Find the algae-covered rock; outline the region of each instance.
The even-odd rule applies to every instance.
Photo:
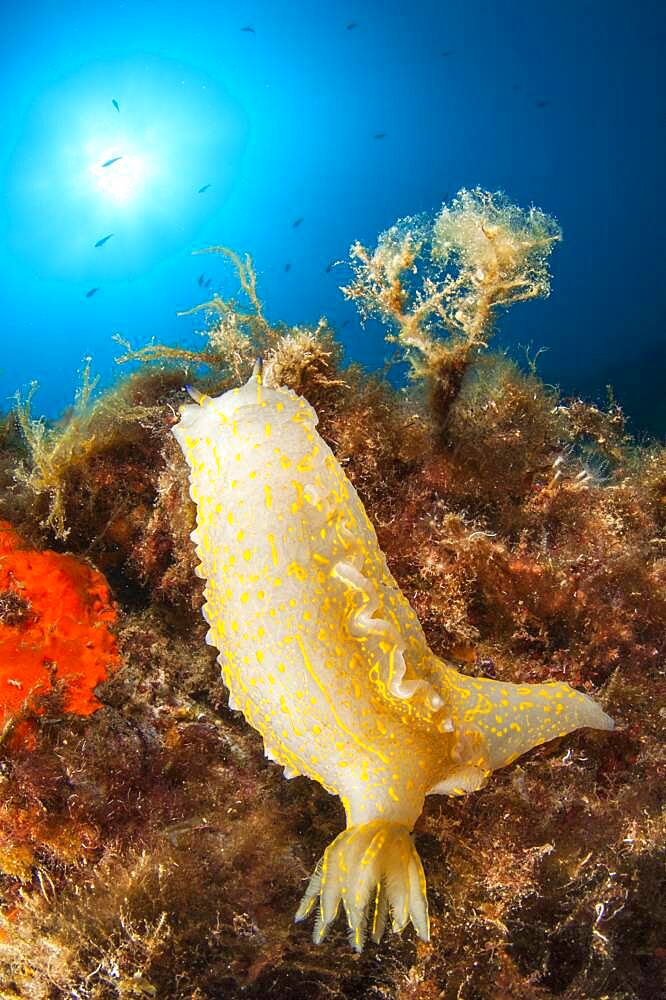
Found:
[[[22,532],[30,551],[65,551],[113,589],[118,666],[94,692],[99,706],[86,717],[68,712],[57,681],[31,718],[32,738],[0,744],[0,996],[28,998],[315,998],[651,1000],[663,991],[664,885],[663,751],[666,637],[665,450],[632,442],[613,399],[606,409],[559,397],[528,364],[527,371],[486,349],[496,294],[474,313],[471,255],[485,249],[481,209],[525,237],[529,219],[499,199],[471,192],[432,223],[399,228],[402,250],[390,270],[370,251],[356,253],[356,299],[370,291],[385,307],[390,333],[413,354],[420,335],[418,375],[406,393],[343,363],[329,326],[291,329],[266,322],[250,261],[232,254],[249,306],[214,299],[205,310],[211,338],[200,354],[155,346],[131,354],[145,362],[138,372],[95,398],[88,375],[78,408],[39,431],[24,402],[19,412],[24,444],[9,417],[0,438],[0,514]],[[186,470],[170,434],[187,381],[214,395],[247,378],[259,347],[268,373],[306,397],[318,409],[320,431],[358,491],[398,584],[416,611],[433,652],[469,675],[518,682],[566,681],[596,698],[616,721],[615,733],[582,732],[548,743],[497,774],[484,790],[457,799],[430,796],[415,829],[415,845],[427,872],[431,922],[429,944],[406,932],[353,955],[341,924],[319,948],[293,916],[313,867],[345,822],[338,802],[304,777],[287,782],[229,700],[199,612],[202,597],[191,540],[194,516]],[[431,285],[413,286],[416,243],[426,238],[450,243]],[[538,216],[540,239],[524,291],[545,291],[544,259],[558,231]],[[8,627],[18,629],[31,615],[30,598],[12,587],[0,610]],[[469,254],[451,248],[468,233],[477,241]],[[428,291],[430,306],[418,316],[418,297]],[[456,378],[441,365],[452,350]],[[496,258],[505,238],[494,229]],[[456,321],[453,297],[464,296]],[[450,325],[465,321],[474,336]]]

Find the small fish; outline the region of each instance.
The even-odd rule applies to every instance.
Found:
[[[111,233],[104,237],[99,239],[94,245],[94,247],[101,247],[115,234]]]
[[[374,140],[380,140],[386,137],[387,133],[383,132],[378,132],[373,135]]]
[[[247,25],[240,29],[243,32],[256,34],[256,33],[255,29],[251,26]]]
[[[325,273],[330,273],[337,262],[335,259],[332,259],[327,265],[325,269]]]
[[[350,31],[353,30],[358,27],[358,23],[356,22],[350,22],[350,23],[346,25],[346,30]]]
[[[212,279],[208,279],[204,284],[205,289],[206,288],[209,288],[211,284]]]
[[[284,265],[284,271],[287,272],[291,269],[291,262],[290,264],[289,262]]]
[[[116,99],[112,99],[112,104],[115,108],[118,113],[120,110],[118,101]]]
[[[549,105],[549,101],[547,100],[539,100],[535,102],[535,106],[538,108],[543,108]]]
[[[203,273],[199,275],[198,279],[198,283],[199,287],[203,287],[205,282],[205,274]]]
[[[292,228],[298,228],[302,223],[304,221],[303,217],[298,217],[292,224]]]
[[[108,160],[102,164],[102,167],[106,168],[123,158],[122,156],[118,156]]]
[[[440,52],[440,56],[445,57],[452,55],[452,50],[444,50]]]
[[[94,295],[99,291],[99,287],[94,287],[90,289],[90,290],[86,292],[85,296],[86,298],[90,298]]]
[[[212,185],[209,183],[198,189],[198,193],[201,194],[206,192]]]
[[[342,323],[340,327],[342,329],[348,326],[350,322],[350,320],[349,319],[345,319]]]

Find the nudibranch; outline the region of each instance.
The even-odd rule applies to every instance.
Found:
[[[316,428],[318,416],[306,400],[287,389],[264,386],[258,364],[249,382],[214,399],[191,390],[195,403],[182,406],[173,432],[190,467],[190,493],[197,506],[197,524],[192,536],[200,563],[196,572],[206,580],[203,614],[209,626],[206,640],[216,648],[231,703],[263,737],[266,756],[283,766],[286,776],[307,775],[342,800],[348,826],[326,850],[311,879],[295,918],[302,921],[317,906],[314,941],[321,942],[343,903],[354,948],[361,950],[367,932],[378,943],[390,914],[394,932],[412,922],[420,939],[430,939],[425,875],[410,834],[429,794],[461,795],[481,788],[491,773],[537,745],[581,727],[612,729],[614,723],[593,700],[564,683],[518,684],[466,676],[430,651],[419,621],[390,572],[360,498]]]

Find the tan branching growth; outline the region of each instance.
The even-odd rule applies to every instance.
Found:
[[[447,304],[446,325],[454,331],[458,330],[469,344],[485,346],[492,329],[498,307],[507,307],[521,301],[548,296],[550,289],[548,259],[555,243],[562,238],[556,221],[534,207],[524,210],[512,204],[500,193],[491,193],[477,188],[471,191],[462,190],[449,207],[443,207],[433,226],[432,258],[446,268],[452,262],[458,269],[457,276],[447,275],[445,297]]]
[[[244,260],[233,250],[219,245],[194,252],[195,254],[214,253],[227,257],[235,267],[242,290],[250,304],[250,311],[241,311],[234,299],[224,300],[217,294],[210,300],[178,314],[182,317],[204,311],[210,317],[211,321],[207,334],[210,350],[230,367],[233,373],[239,377],[244,367],[253,362],[257,355],[265,355],[274,339],[274,332],[264,316],[262,303],[258,296],[256,285],[256,274],[250,255],[246,254]],[[243,356],[249,353],[253,354],[251,358]]]
[[[263,306],[258,296],[256,285],[256,275],[250,255],[246,253],[244,261],[234,250],[221,246],[214,246],[193,252],[195,256],[206,253],[216,253],[227,257],[233,264],[236,269],[242,289],[250,303],[253,311],[245,315],[238,314],[239,320],[256,323],[263,331],[265,335],[269,335],[270,327],[263,314]],[[212,308],[220,308],[222,312],[229,311],[230,304],[223,303],[223,307],[219,307],[220,297],[214,296]],[[206,308],[205,304],[180,315],[186,315],[199,309]]]
[[[131,361],[149,362],[154,361],[177,362],[193,366],[203,365],[214,371],[221,371],[235,384],[247,379],[258,356],[264,359],[264,379],[268,385],[283,385],[303,393],[344,386],[344,381],[335,376],[341,360],[341,348],[335,341],[331,329],[322,317],[315,328],[300,326],[291,328],[280,323],[271,325],[265,317],[262,303],[258,295],[256,274],[250,255],[241,256],[229,248],[217,246],[194,252],[220,254],[230,260],[236,270],[240,285],[249,305],[242,309],[234,298],[226,300],[216,294],[209,300],[179,314],[185,316],[203,312],[207,320],[205,335],[208,342],[205,351],[197,352],[152,343],[134,352],[127,342],[115,337],[128,350],[116,360],[120,363]]]
[[[207,301],[178,313],[179,316],[190,316],[203,312],[207,320],[206,336],[208,343],[204,351],[191,351],[184,348],[151,343],[136,350],[125,340],[116,335],[115,340],[125,348],[125,353],[116,359],[118,364],[134,361],[144,362],[159,361],[197,367],[202,365],[212,370],[226,372],[236,383],[243,378],[247,378],[258,355],[264,356],[277,337],[264,316],[262,304],[257,293],[257,280],[251,256],[247,253],[244,259],[228,247],[217,246],[193,251],[197,254],[216,253],[228,258],[234,266],[242,289],[250,305],[241,309],[235,299],[225,299],[216,294]]]
[[[85,360],[82,376],[82,384],[76,395],[74,407],[61,425],[51,428],[41,419],[33,419],[31,412],[31,401],[38,385],[34,382],[24,399],[17,391],[16,398],[16,418],[28,448],[30,457],[30,469],[20,464],[15,471],[16,480],[24,483],[35,496],[48,495],[48,511],[41,525],[53,531],[57,538],[65,539],[70,531],[66,525],[62,484],[62,470],[72,462],[74,454],[94,448],[95,438],[90,432],[90,421],[92,413],[91,398],[98,381],[97,377],[90,379],[91,358]]]
[[[449,207],[445,204],[433,222],[421,216],[404,218],[381,235],[373,252],[356,242],[351,249],[352,283],[342,289],[346,298],[355,302],[363,320],[374,315],[392,328],[386,339],[396,342],[405,350],[413,375],[429,384],[432,407],[444,418],[459,390],[469,361],[488,344],[499,308],[549,294],[548,258],[555,242],[560,239],[560,231],[554,220],[535,208],[523,210],[509,202],[502,193],[491,193],[478,188],[470,191],[462,189]]]
[[[177,314],[182,317],[204,312],[208,322],[205,333],[208,343],[205,350],[199,352],[157,344],[150,344],[134,351],[130,344],[116,335],[116,340],[126,348],[126,353],[116,359],[119,364],[134,361],[144,362],[159,361],[197,366],[203,365],[214,370],[225,370],[237,381],[248,376],[256,357],[265,355],[276,340],[275,332],[266,320],[256,287],[256,274],[250,255],[246,254],[244,259],[231,249],[219,245],[194,252],[195,254],[212,253],[223,255],[234,264],[241,288],[249,303],[249,308],[241,309],[233,298],[226,300],[216,293],[212,299]]]
[[[17,462],[12,471],[16,497],[11,513],[14,521],[26,514],[28,532],[36,514],[39,526],[57,540],[72,543],[72,517],[80,523],[92,519],[98,526],[103,511],[112,516],[110,504],[101,504],[99,495],[95,493],[97,475],[92,471],[102,456],[114,453],[117,461],[119,451],[125,448],[132,452],[140,439],[148,439],[160,421],[161,407],[148,393],[142,394],[142,380],[137,374],[92,398],[99,379],[90,377],[90,358],[86,358],[82,375],[82,384],[76,395],[74,404],[54,425],[32,417],[32,399],[37,387],[35,382],[24,397],[16,395],[15,419],[24,441],[28,458]],[[106,491],[118,506],[130,480],[121,478],[114,483],[109,475]]]
[[[272,386],[287,386],[300,394],[306,395],[315,405],[333,389],[345,387],[346,381],[338,376],[342,359],[342,351],[323,317],[315,328],[295,327],[284,332],[270,352],[264,368],[265,383]]]
[[[112,339],[125,348],[126,353],[116,358],[116,363],[121,364],[134,361],[146,362],[155,361],[163,361],[176,362],[180,364],[193,365],[205,364],[212,365],[219,363],[219,359],[210,351],[195,352],[186,349],[151,343],[137,350],[133,349],[130,342],[118,334],[114,334]]]

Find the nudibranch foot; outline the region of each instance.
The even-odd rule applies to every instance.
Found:
[[[315,944],[321,943],[335,919],[342,903],[347,918],[351,945],[358,953],[362,950],[368,930],[374,943],[380,943],[390,910],[393,932],[401,932],[411,920],[421,940],[428,941],[430,937],[425,875],[408,828],[401,824],[378,819],[351,827],[341,833],[326,850],[312,877],[295,917],[296,922],[304,920],[319,902],[313,937]]]

